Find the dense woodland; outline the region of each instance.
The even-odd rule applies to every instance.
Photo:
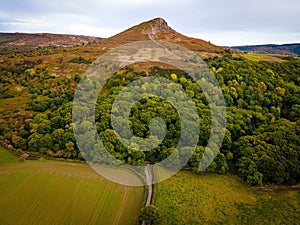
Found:
[[[268,183],[279,184],[297,184],[300,180],[300,61],[291,57],[283,58],[282,62],[253,61],[240,57],[233,57],[229,50],[224,56],[211,58],[205,60],[215,74],[223,93],[227,106],[227,124],[225,136],[220,153],[205,172],[236,173],[251,185],[259,185]],[[81,74],[74,74],[70,77],[59,77],[51,75],[42,60],[31,60],[27,59],[15,64],[1,63],[0,68],[0,99],[14,99],[17,95],[12,87],[16,84],[29,93],[30,99],[24,112],[34,112],[34,117],[28,116],[17,109],[14,124],[5,116],[5,112],[1,112],[3,118],[8,120],[0,125],[0,137],[3,144],[20,153],[26,152],[33,153],[37,152],[45,156],[60,158],[87,160],[95,162],[101,162],[101,157],[93,149],[97,142],[85,143],[92,150],[83,154],[78,151],[73,132],[72,113],[72,103],[76,87],[81,78]],[[210,111],[206,98],[200,87],[185,73],[178,70],[153,67],[147,72],[137,72],[131,67],[127,67],[119,71],[109,80],[97,101],[96,110],[96,125],[99,136],[110,153],[120,160],[133,165],[144,165],[146,160],[154,163],[162,160],[175,151],[180,135],[180,119],[174,107],[163,99],[154,97],[145,98],[135,104],[129,122],[134,134],[145,138],[149,136],[149,122],[154,117],[161,117],[166,123],[168,129],[165,139],[159,146],[148,152],[135,151],[135,146],[125,146],[117,138],[112,129],[110,118],[110,113],[114,100],[123,87],[139,77],[154,76],[161,76],[180,84],[194,101],[199,114],[201,127],[198,144],[192,157],[186,166],[196,172],[209,137],[211,124]],[[86,64],[90,61],[81,57],[73,59],[71,63]],[[86,130],[91,129],[91,124],[87,123]]]

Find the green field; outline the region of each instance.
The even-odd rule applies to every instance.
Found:
[[[16,159],[13,155],[2,148],[0,151],[1,164],[0,169],[0,225],[21,225],[69,224],[91,224],[108,225],[112,224],[131,225],[137,224],[138,214],[144,199],[144,188],[139,188],[123,186],[108,181],[101,177],[86,164],[58,162],[47,162],[35,161],[20,163],[12,163],[3,165],[4,160]]]
[[[255,53],[248,53],[242,56],[249,60],[257,62],[262,61],[281,62],[285,61],[282,59],[282,55],[276,54],[271,54]]]
[[[67,224],[94,224],[105,225],[116,224],[125,225],[129,224],[136,225],[139,211],[143,204],[145,188],[128,187],[119,185],[108,181],[101,177],[87,165],[82,163],[74,163],[43,161],[27,161],[21,164],[18,158],[3,148],[0,149],[0,224],[10,225]],[[300,189],[280,190],[255,190],[247,185],[235,176],[229,175],[209,174],[197,175],[189,171],[181,171],[168,180],[155,185],[155,204],[159,209],[163,218],[161,225],[202,224],[299,224],[300,218]]]
[[[240,180],[234,176],[213,174],[196,175],[188,171],[181,171],[170,179],[157,185],[155,190],[156,194],[155,204],[161,212],[163,217],[162,225],[169,225],[174,224],[179,225],[190,224],[256,224],[299,224],[300,218],[300,190],[288,190],[272,191],[254,190],[247,186]]]
[[[12,163],[20,162],[20,159],[10,152],[6,150],[1,146],[0,147],[0,166],[1,166]]]

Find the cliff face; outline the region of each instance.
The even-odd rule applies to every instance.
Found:
[[[152,20],[151,19],[150,23],[153,31],[154,29],[157,32],[165,33],[176,34],[177,32],[170,27],[169,27],[167,23],[164,19],[160,18],[156,18]]]

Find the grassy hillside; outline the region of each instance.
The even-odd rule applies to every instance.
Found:
[[[0,224],[12,225],[17,224],[29,225],[36,224],[104,224],[108,225],[113,224],[132,225],[136,225],[139,210],[143,201],[144,193],[144,188],[134,188],[115,184],[104,179],[97,174],[88,166],[84,164],[75,164],[59,162],[42,162],[36,161],[0,166]]]
[[[253,53],[249,53],[242,56],[249,60],[257,62],[262,61],[278,62],[282,62],[285,60],[281,59],[284,57],[282,55],[274,54],[269,54]]]
[[[300,218],[300,190],[294,190],[266,191],[251,189],[234,176],[227,175],[207,174],[199,176],[187,171],[182,171],[174,176],[170,179],[161,183],[156,186],[156,205],[161,211],[163,218],[162,225],[174,224],[178,225],[183,224],[278,224],[299,224]]]

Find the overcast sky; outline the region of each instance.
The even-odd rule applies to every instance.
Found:
[[[182,0],[133,0],[129,1],[121,0],[0,0],[0,32],[44,32],[78,34],[89,35],[101,37],[109,37],[143,21],[158,17],[164,18],[173,29],[185,35],[200,38],[211,42],[218,45],[224,45],[228,46],[249,44],[282,43],[300,43],[300,23],[299,19],[300,11],[300,0],[294,0]]]

